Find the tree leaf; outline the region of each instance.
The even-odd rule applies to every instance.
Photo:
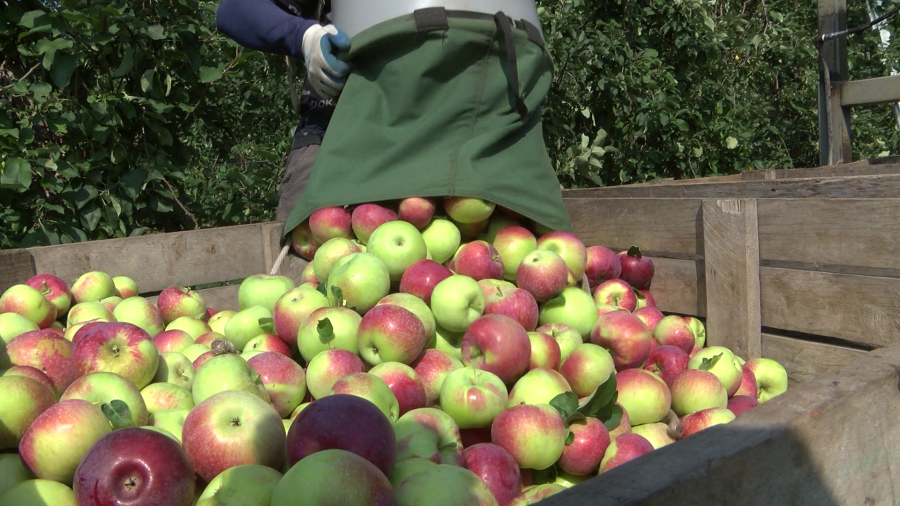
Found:
[[[79,216],[79,219],[84,227],[88,232],[92,232],[96,229],[102,214],[100,208],[94,204],[90,204],[83,208]]]
[[[219,80],[223,75],[223,70],[219,68],[205,66],[201,66],[199,70],[200,80],[201,83],[208,83]]]
[[[578,407],[577,412],[585,416],[599,418],[598,414],[607,409],[616,402],[617,396],[617,384],[615,375],[613,373],[605,382],[598,386],[592,395],[583,404]]]
[[[631,257],[635,257],[641,260],[642,256],[642,255],[641,251],[639,247],[635,245],[633,245],[628,249],[626,254]]]
[[[155,24],[150,26],[146,29],[146,32],[149,37],[154,40],[161,40],[165,38],[166,34],[163,26],[159,24]]]
[[[126,46],[119,66],[113,74],[113,77],[121,77],[126,75],[133,69],[134,63],[134,51],[130,46]]]
[[[58,51],[50,69],[50,75],[53,82],[59,88],[65,88],[69,83],[73,73],[78,64],[77,58],[65,51]]]
[[[31,166],[29,162],[21,158],[8,158],[0,169],[0,188],[14,189],[20,191],[26,190],[30,187],[32,180]]]
[[[153,89],[153,80],[155,72],[154,68],[149,70],[145,71],[140,79],[141,89],[145,93]]]

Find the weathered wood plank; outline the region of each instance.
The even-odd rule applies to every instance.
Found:
[[[900,269],[900,203],[900,199],[848,199],[844,200],[824,199],[771,199],[758,201],[759,243],[761,259],[769,261],[792,261],[837,266],[841,265],[887,269]]]
[[[887,76],[839,83],[838,89],[840,96],[840,102],[842,106],[847,107],[872,105],[900,101],[900,75]]]
[[[756,200],[730,199],[703,201],[706,291],[706,321],[708,344],[724,346],[745,358],[759,357],[761,352],[760,333],[760,309],[759,256]]]
[[[28,251],[23,249],[0,250],[0,295],[4,292],[11,286],[22,283],[32,276],[36,274],[32,257]]]
[[[541,506],[651,506],[723,504],[733,506],[775,505],[812,506],[895,504],[900,500],[894,486],[900,479],[900,431],[896,431],[896,413],[900,411],[900,396],[897,391],[900,368],[900,345],[874,351],[835,372],[823,375],[743,414],[731,423],[713,427],[646,455],[542,501]]]
[[[704,266],[702,261],[664,258],[653,258],[655,273],[650,289],[657,305],[661,311],[687,315],[706,316],[707,299]]]
[[[760,294],[762,326],[842,339],[866,346],[881,347],[900,342],[900,279],[828,273],[767,267],[760,267]]]
[[[649,256],[664,251],[671,257],[679,255],[689,258],[698,258],[702,253],[702,230],[701,201],[692,199],[623,199],[567,198],[563,201],[571,217],[575,233],[588,245],[603,245],[615,250],[622,250],[636,244]]]
[[[767,180],[813,178],[820,178],[853,176],[880,175],[900,174],[900,165],[892,160],[885,160],[884,163],[879,163],[880,158],[847,164],[810,168],[772,169],[746,171],[741,173],[742,180]]]
[[[786,369],[790,380],[799,383],[805,383],[823,374],[835,371],[858,359],[868,353],[861,350],[764,333],[762,333],[762,356],[776,360]]]

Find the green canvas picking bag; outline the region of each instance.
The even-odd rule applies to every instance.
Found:
[[[537,27],[522,21],[512,21],[500,12],[496,15],[428,8],[372,26],[353,37],[350,58],[354,65],[326,133],[305,191],[285,223],[285,236],[318,208],[417,197],[467,196],[486,199],[555,230],[571,230],[571,221],[561,199],[560,185],[551,164],[543,138],[540,113],[551,83],[552,65]]]

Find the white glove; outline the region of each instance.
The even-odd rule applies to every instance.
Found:
[[[307,78],[315,91],[324,98],[334,99],[339,95],[351,70],[351,66],[346,62],[342,60],[339,54],[346,54],[350,47],[350,41],[346,34],[333,25],[324,26],[317,24],[306,30],[302,42],[302,47],[307,73]]]

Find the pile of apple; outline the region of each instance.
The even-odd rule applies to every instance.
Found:
[[[142,296],[132,279],[99,271],[86,272],[70,285],[52,274],[40,274],[5,291],[0,301],[0,504],[94,504],[287,506],[292,505],[528,505],[709,426],[731,421],[742,412],[785,391],[788,376],[778,363],[761,357],[745,361],[723,347],[707,346],[704,325],[696,318],[662,314],[649,291],[655,267],[636,247],[617,253],[604,246],[587,246],[573,233],[545,230],[512,212],[476,198],[439,199],[416,198],[318,210],[290,234],[294,252],[310,261],[297,284],[287,276],[260,274],[247,277],[239,287],[237,308],[208,309],[201,294],[187,287],[169,286],[155,300]]]

